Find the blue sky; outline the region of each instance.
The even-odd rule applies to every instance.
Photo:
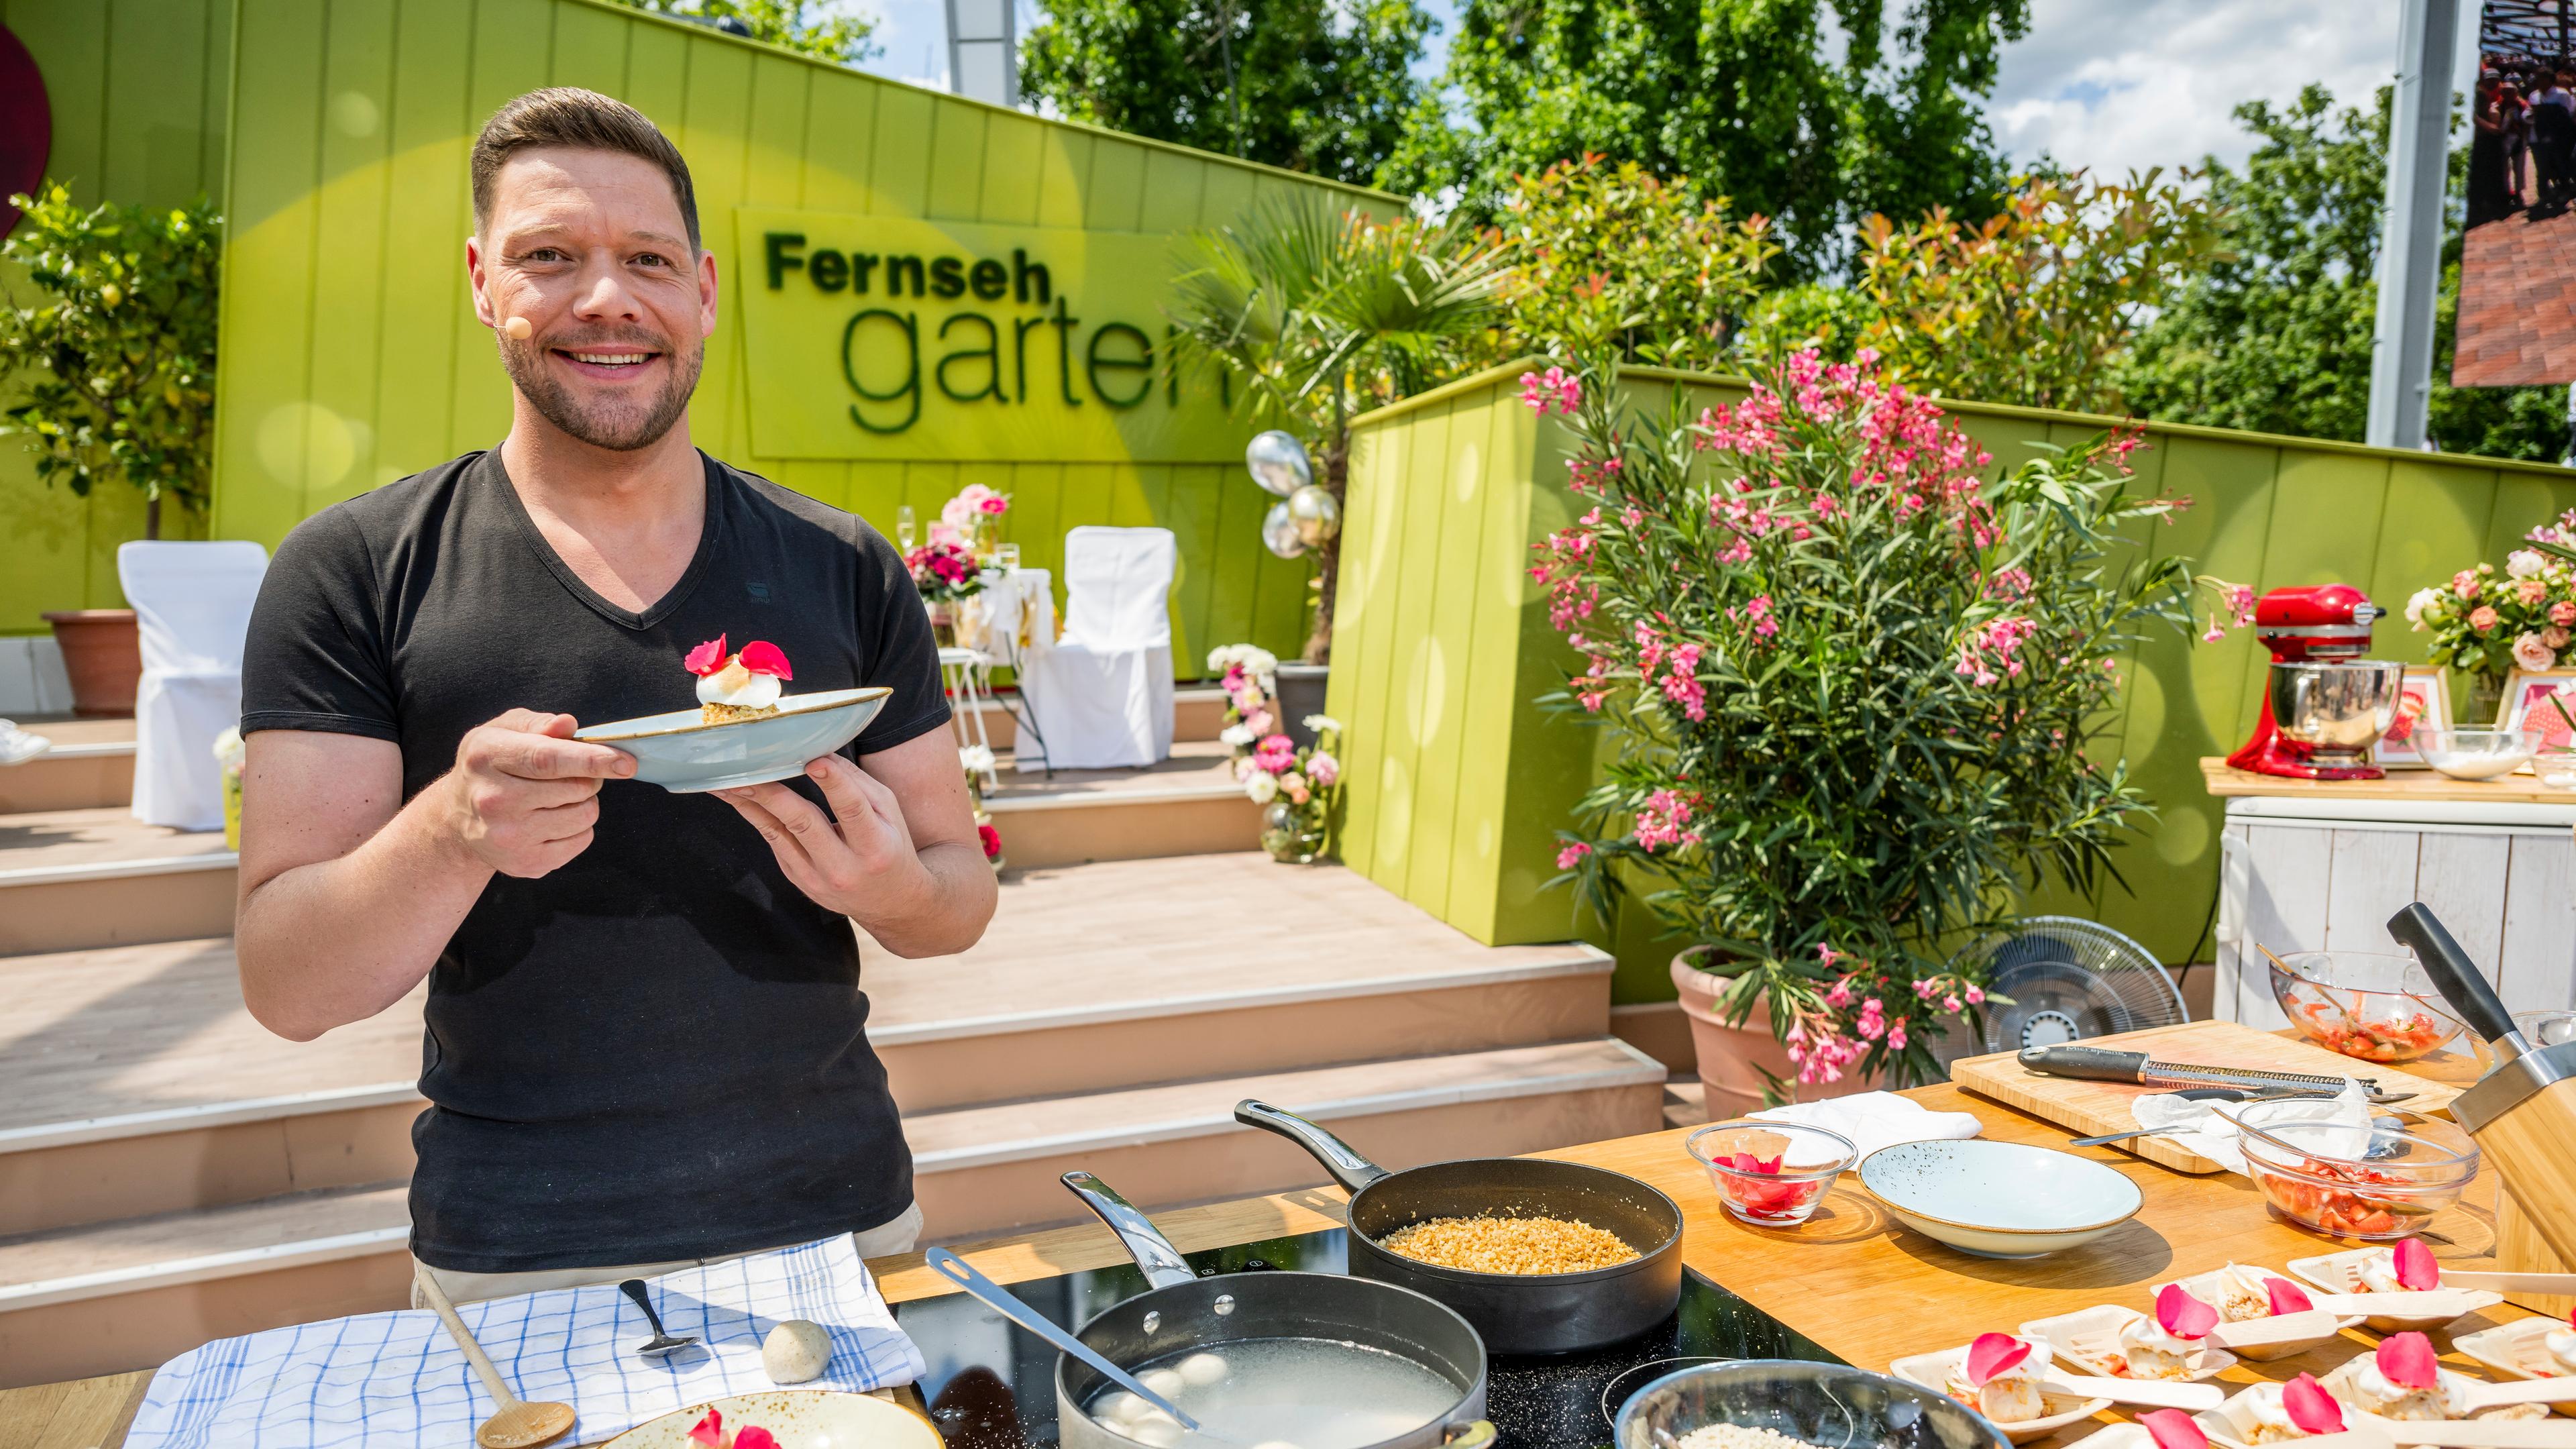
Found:
[[[2062,162],[2116,175],[2135,167],[2197,161],[2205,153],[2240,162],[2249,148],[2228,113],[2247,98],[2288,99],[2308,80],[2321,80],[2342,99],[2363,104],[2393,70],[2398,0],[2120,0],[2108,25],[2103,0],[2036,0],[2031,35],[2007,50],[1988,113],[1996,135],[2018,160],[2048,152]],[[945,85],[943,0],[838,0],[838,6],[877,16],[883,53],[864,68],[918,84]],[[1443,33],[1419,69],[1435,75],[1445,55]],[[1017,0],[1024,29],[1040,18],[1039,0]],[[1444,26],[1455,11],[1449,0],[1423,0]],[[2473,25],[2476,4],[2463,6]]]

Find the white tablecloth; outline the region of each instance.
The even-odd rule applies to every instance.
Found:
[[[829,1328],[833,1354],[825,1375],[804,1387],[859,1391],[914,1382],[925,1369],[920,1350],[899,1327],[846,1235],[683,1271],[651,1281],[651,1296],[669,1332],[700,1337],[701,1346],[651,1360],[632,1351],[651,1335],[641,1311],[612,1284],[459,1305],[458,1314],[522,1399],[570,1403],[579,1416],[567,1443],[595,1443],[691,1403],[773,1387],[760,1361],[763,1337],[780,1319],[807,1318]],[[467,1445],[495,1405],[432,1311],[408,1310],[326,1320],[212,1342],[169,1361],[152,1379],[126,1443],[132,1449],[372,1449],[376,1446]]]
[[[1049,570],[1023,567],[1005,571],[988,567],[984,572],[986,588],[958,605],[958,644],[985,653],[997,665],[1017,665],[1021,660],[1052,648],[1056,637],[1055,611]]]

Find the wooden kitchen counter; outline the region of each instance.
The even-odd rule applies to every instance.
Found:
[[[2199,760],[2209,794],[2219,797],[2270,796],[2292,798],[2576,806],[2576,791],[2544,787],[2537,774],[2516,773],[2486,781],[2453,779],[2430,769],[2392,769],[2377,780],[2308,780],[2250,772],[2230,767],[2224,757],[2205,757]]]
[[[2085,1249],[2021,1263],[1962,1255],[1895,1223],[1849,1172],[1839,1180],[1813,1221],[1793,1230],[1752,1229],[1727,1216],[1704,1171],[1683,1149],[1685,1128],[1541,1154],[1630,1172],[1671,1194],[1687,1215],[1686,1260],[1692,1267],[1857,1367],[1883,1371],[1894,1357],[1962,1344],[1985,1330],[2013,1331],[2025,1321],[2104,1303],[2148,1309],[2148,1286],[2236,1261],[2277,1268],[2289,1260],[2349,1246],[2275,1222],[2254,1185],[2240,1175],[2180,1175],[2109,1147],[2076,1150],[2122,1170],[2140,1185],[2146,1202],[2139,1216]],[[0,1392],[0,1449],[106,1449],[120,1443],[150,1374],[139,1372]],[[1182,1248],[1191,1251],[1338,1226],[1344,1194],[1329,1187],[1167,1212],[1156,1219]],[[998,1239],[963,1251],[969,1261],[1004,1283],[1129,1261],[1106,1229],[1090,1225]],[[1989,1139],[2064,1148],[2070,1134],[2035,1117],[1944,1084],[1908,1093],[1933,1110],[1974,1112]],[[2435,1219],[2425,1238],[2443,1263],[2464,1266],[2491,1253],[2494,1177],[2481,1174],[2464,1203]],[[2358,1330],[2302,1358],[2231,1368],[2223,1380],[2286,1379],[2303,1370],[2322,1372],[2377,1341]],[[896,1303],[952,1290],[914,1254],[872,1262],[887,1298]],[[2458,1322],[2459,1334],[2530,1315],[2508,1303]],[[2098,1426],[2086,1422],[2041,1444],[2067,1443]]]

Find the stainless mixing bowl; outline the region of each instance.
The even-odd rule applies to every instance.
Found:
[[[2360,759],[2365,750],[2380,738],[2392,721],[2404,672],[2402,663],[2358,659],[2354,661],[2275,663],[2270,666],[2268,684],[2271,712],[2280,735],[2317,751]]]

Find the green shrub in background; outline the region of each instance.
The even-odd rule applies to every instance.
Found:
[[[1506,310],[1493,362],[1531,354],[1568,358],[1616,348],[1622,360],[1709,372],[1725,367],[1733,321],[1762,289],[1765,267],[1779,252],[1766,217],[1729,222],[1724,201],[1698,202],[1684,177],[1666,183],[1631,161],[1612,166],[1596,154],[1514,178],[1498,230],[1509,262],[1503,297]]]
[[[10,197],[24,215],[0,255],[25,267],[38,293],[29,304],[0,307],[0,372],[22,392],[22,400],[0,412],[0,436],[23,438],[34,448],[38,475],[86,497],[101,480],[130,483],[147,495],[146,537],[158,537],[163,499],[201,508],[209,497],[219,286],[220,219],[203,198],[187,208],[165,210],[109,203],[85,210],[75,205],[66,186],[52,182],[39,195]]]

